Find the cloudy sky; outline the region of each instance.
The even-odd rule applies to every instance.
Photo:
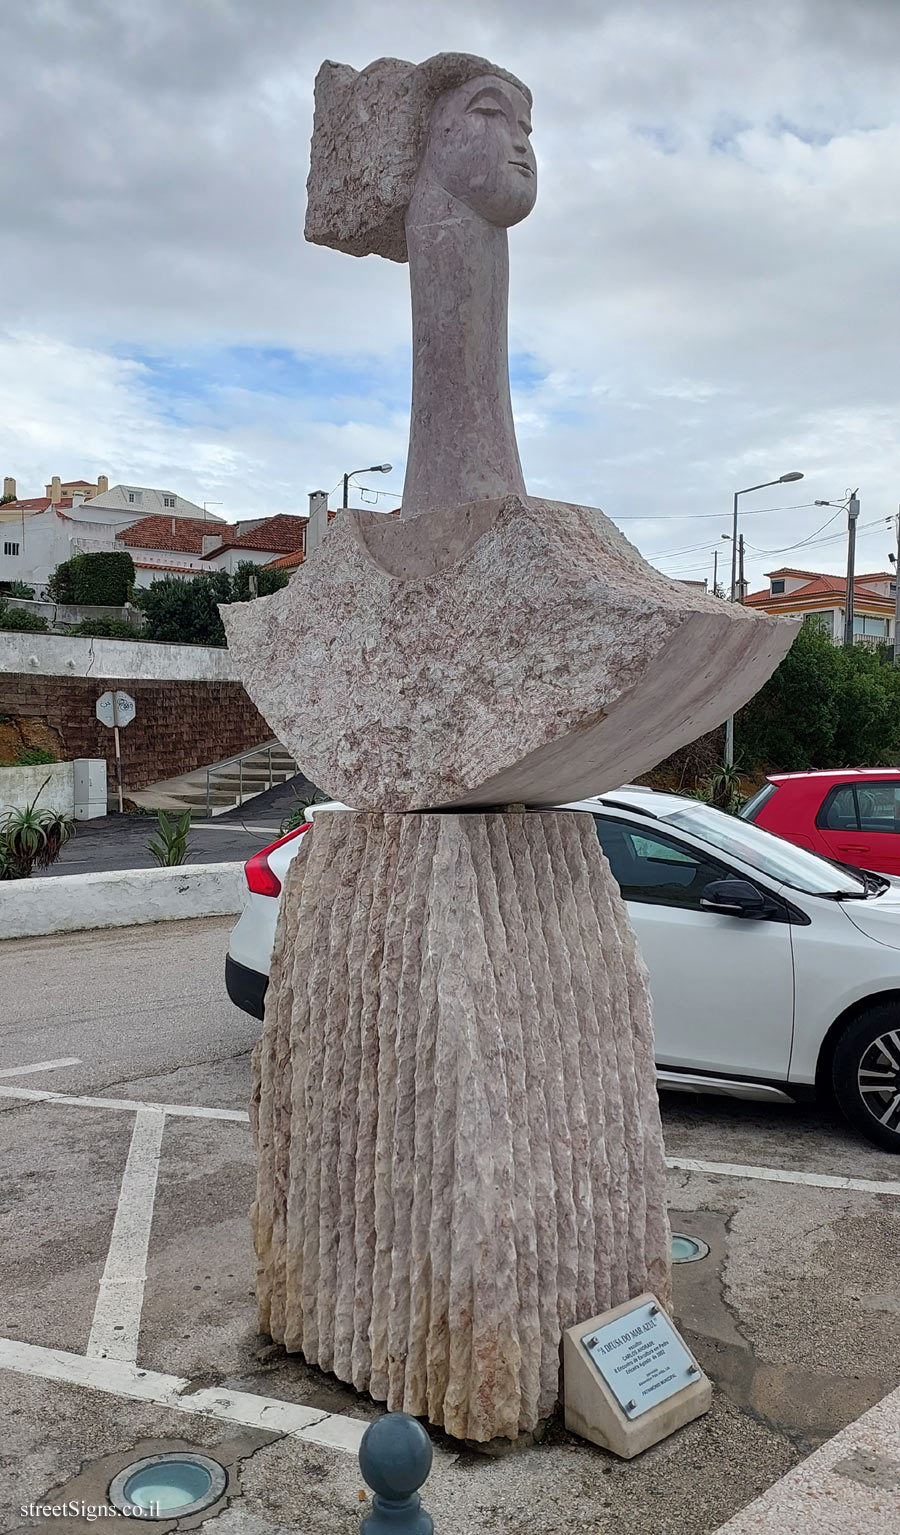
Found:
[[[535,213],[511,234],[511,366],[520,449],[532,493],[602,506],[663,570],[691,578],[711,577],[714,547],[727,567],[732,491],[799,469],[805,480],[741,500],[751,578],[785,563],[838,572],[845,558],[844,514],[811,504],[860,487],[859,569],[885,569],[900,495],[900,2],[892,0],[460,0],[31,0],[0,11],[0,55],[4,59],[0,288],[0,472],[17,476],[20,494],[38,494],[52,474],[171,487],[229,517],[305,510],[308,490],[336,487],[344,470],[390,459],[396,471],[367,481],[380,491],[400,492],[407,433],[409,352],[408,269],[372,257],[359,261],[302,242],[314,72],[326,56],[361,67],[382,54],[420,60],[443,49],[484,53],[532,85],[540,189]]]

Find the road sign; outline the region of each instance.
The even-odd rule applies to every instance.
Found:
[[[123,690],[105,691],[98,699],[96,705],[96,715],[99,721],[114,731],[117,785],[119,812],[123,813],[123,779],[120,744],[120,729],[127,725],[135,718],[136,708],[134,699]]]
[[[134,699],[122,690],[104,692],[96,702],[96,717],[105,725],[110,728],[118,727],[123,728],[135,718],[136,708]]]

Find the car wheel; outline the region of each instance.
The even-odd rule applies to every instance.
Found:
[[[900,1153],[900,1009],[894,1004],[886,1003],[871,1007],[854,1019],[839,1039],[832,1062],[832,1081],[837,1102],[848,1120],[869,1139],[891,1151]]]

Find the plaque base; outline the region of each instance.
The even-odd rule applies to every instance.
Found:
[[[628,1460],[710,1409],[712,1386],[655,1296],[646,1293],[569,1329],[564,1333],[563,1350],[565,1424],[568,1430]]]

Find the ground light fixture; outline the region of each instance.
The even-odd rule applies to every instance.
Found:
[[[672,1263],[679,1263],[696,1262],[706,1257],[710,1250],[707,1244],[700,1240],[680,1233],[672,1232],[671,1237],[670,1251]]]
[[[227,1485],[227,1474],[219,1463],[204,1455],[185,1452],[173,1452],[139,1459],[123,1469],[111,1482],[108,1493],[109,1501],[119,1512],[133,1515],[138,1508],[142,1520],[168,1520],[198,1513],[210,1507],[222,1497]]]

